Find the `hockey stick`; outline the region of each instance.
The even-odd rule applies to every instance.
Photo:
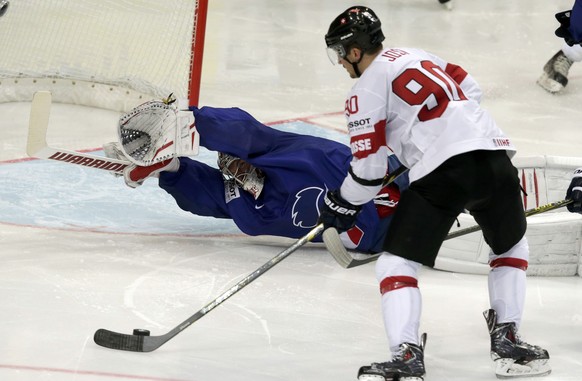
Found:
[[[376,261],[381,254],[371,255],[363,259],[356,259],[349,254],[343,245],[334,244],[333,250],[334,252],[334,257],[343,268],[352,268]],[[525,211],[525,216],[527,217],[563,207],[573,202],[573,200],[567,199],[543,205],[539,207],[531,209]],[[468,228],[462,229],[449,233],[445,239],[447,240],[482,230],[479,224]],[[335,243],[337,242],[342,243],[336,230],[327,229],[324,233],[324,241],[325,239],[326,233],[329,241]],[[335,237],[330,238],[328,237],[333,234],[337,234],[337,238]],[[330,252],[332,251],[328,248]]]
[[[322,236],[325,246],[337,263],[344,268],[349,268],[359,266],[361,261],[366,261],[362,264],[372,261],[367,258],[364,260],[359,260],[354,258],[348,253],[339,236],[339,234],[335,228],[328,228],[323,232]],[[390,184],[398,177],[409,170],[406,166],[401,166],[388,176],[385,177],[382,183],[383,186]]]
[[[26,151],[29,156],[44,159],[54,160],[89,167],[101,169],[116,173],[123,173],[123,169],[128,166],[130,162],[111,158],[58,148],[54,148],[47,145],[46,139],[52,100],[51,92],[47,91],[39,91],[34,94],[32,101]]]
[[[525,216],[527,217],[538,214],[557,209],[566,206],[574,201],[570,199],[565,199],[563,200],[546,204],[535,208],[529,209],[525,211]],[[446,240],[454,238],[475,232],[481,230],[480,225],[476,225],[470,227],[452,232],[447,235]]]
[[[94,335],[94,339],[95,343],[101,346],[113,349],[137,352],[150,352],[155,350],[214,309],[236,293],[241,290],[302,246],[316,237],[323,231],[323,224],[319,224],[303,237],[298,240],[288,248],[281,252],[212,301],[207,304],[201,309],[167,333],[159,336],[149,336],[149,331],[140,329],[134,330],[134,334],[124,334],[102,329],[97,330]]]

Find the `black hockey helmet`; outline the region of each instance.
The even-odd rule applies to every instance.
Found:
[[[325,37],[326,44],[328,49],[328,55],[333,64],[338,62],[339,58],[345,58],[350,47],[355,46],[361,49],[364,53],[378,47],[385,38],[381,28],[381,22],[372,9],[364,6],[352,6],[343,12],[333,20]]]

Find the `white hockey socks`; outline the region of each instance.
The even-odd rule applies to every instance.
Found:
[[[410,343],[419,345],[419,330],[422,307],[421,295],[418,287],[417,274],[420,264],[385,252],[379,258],[376,264],[376,276],[380,284],[380,290],[382,294],[382,307],[385,329],[392,353],[396,353],[401,343]]]
[[[526,270],[528,265],[529,251],[527,240],[524,236],[521,240],[508,251],[500,255],[490,254],[490,263],[491,269],[488,279],[490,304],[497,314],[498,323],[503,323],[514,322],[519,327],[524,308],[526,288]]]

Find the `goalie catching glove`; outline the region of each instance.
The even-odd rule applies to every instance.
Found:
[[[190,111],[180,111],[177,106],[175,98],[171,95],[163,101],[152,100],[134,108],[120,118],[118,126],[118,137],[121,144],[121,149],[126,157],[135,165],[144,167],[163,162],[178,156],[192,156],[198,154],[199,138],[194,125],[194,114]]]
[[[324,198],[324,202],[321,209],[319,220],[320,223],[323,223],[325,229],[334,228],[339,232],[347,231],[355,225],[356,219],[358,214],[363,207],[360,205],[354,205],[343,199],[338,189],[333,191],[328,191]]]

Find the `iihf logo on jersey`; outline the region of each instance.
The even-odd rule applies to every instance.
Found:
[[[296,200],[293,205],[292,212],[293,224],[298,227],[305,228],[311,228],[316,227],[319,216],[319,207],[318,207],[320,200],[326,191],[319,187],[308,187],[296,193]]]

